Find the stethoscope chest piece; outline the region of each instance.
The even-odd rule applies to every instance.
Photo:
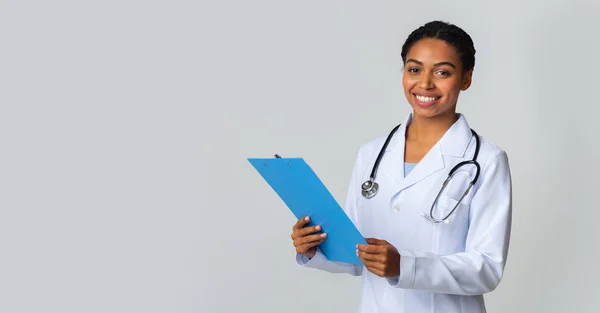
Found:
[[[361,187],[361,193],[364,197],[368,199],[373,197],[377,194],[379,187],[379,185],[375,182],[371,180],[368,180],[363,183]]]

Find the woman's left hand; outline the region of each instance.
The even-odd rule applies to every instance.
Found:
[[[371,272],[381,277],[394,277],[400,275],[400,256],[396,248],[386,241],[373,238],[366,238],[367,244],[359,244],[357,247],[357,254],[359,258],[367,268]]]

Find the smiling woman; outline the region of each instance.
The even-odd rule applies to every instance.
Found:
[[[456,107],[460,92],[466,90],[470,87],[475,60],[475,49],[471,37],[459,27],[438,21],[434,21],[423,26],[412,33],[404,44],[401,55],[405,65],[402,83],[406,97],[414,112],[412,126],[407,129],[407,162],[418,162],[439,139],[444,132],[456,121]],[[417,138],[427,133],[433,134],[430,138]]]
[[[336,273],[345,273],[362,277],[363,291],[360,312],[443,312],[482,313],[486,311],[483,296],[497,287],[502,277],[508,253],[512,214],[511,177],[507,154],[500,148],[471,129],[464,115],[455,111],[460,92],[470,88],[475,59],[475,48],[469,35],[456,25],[435,21],[420,27],[408,36],[401,54],[404,64],[402,84],[406,98],[413,110],[388,136],[381,136],[364,144],[359,150],[351,178],[345,211],[369,243],[357,245],[357,254],[363,264],[359,266],[328,261],[318,247],[328,237],[321,225],[306,226],[311,217],[302,218],[293,226],[292,237],[299,265]],[[375,193],[364,193],[364,187],[379,186]],[[375,167],[381,175],[374,178]]]
[[[453,117],[460,91],[466,90],[470,87],[475,58],[475,49],[469,35],[456,26],[452,27],[442,22],[431,22],[410,35],[403,47],[401,56],[405,65],[405,74],[403,78],[403,83],[405,94],[415,113],[431,117],[443,114]]]

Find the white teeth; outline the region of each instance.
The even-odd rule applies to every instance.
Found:
[[[416,95],[415,95],[418,100],[422,102],[432,102],[440,98],[438,97],[427,97]]]

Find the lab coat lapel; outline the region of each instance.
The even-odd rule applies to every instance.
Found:
[[[388,168],[385,172],[388,179],[394,182],[399,191],[406,189],[430,175],[444,168],[444,163],[439,143],[435,145],[415,167],[405,179],[404,172],[404,159],[406,128],[412,120],[412,114],[410,114],[402,123],[386,150],[386,156],[382,161],[382,168]]]
[[[405,140],[406,128],[412,119],[412,114],[408,114],[410,115],[403,121],[398,129],[391,139],[389,144],[385,151],[385,154],[379,167],[389,169],[380,175],[385,175],[388,179],[392,181],[397,185],[401,183],[404,177],[404,160]]]
[[[415,184],[433,174],[445,168],[444,160],[439,142],[432,147],[432,148],[421,160],[407,176],[403,179],[399,181],[399,191],[403,190],[410,187]]]
[[[446,168],[444,159],[444,155],[449,155],[457,157],[464,157],[467,148],[471,140],[471,135],[470,128],[463,115],[459,113],[459,118],[444,135],[430,150],[407,176],[404,175],[404,156],[405,146],[406,126],[412,121],[412,114],[407,118],[399,129],[393,144],[387,150],[390,156],[391,162],[390,166],[391,170],[387,172],[389,178],[395,182],[399,192],[410,187],[433,174]]]

